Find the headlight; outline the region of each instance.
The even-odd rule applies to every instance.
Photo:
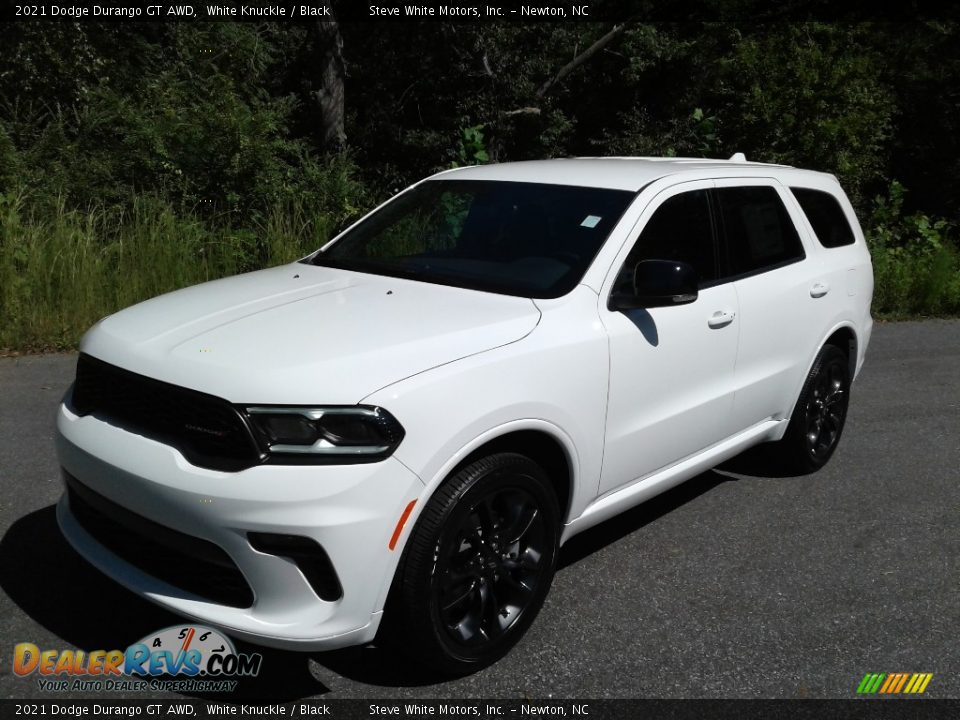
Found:
[[[403,439],[404,430],[397,420],[383,408],[366,406],[296,407],[255,406],[244,408],[261,446],[271,460],[282,462],[325,462],[374,461],[389,456]]]

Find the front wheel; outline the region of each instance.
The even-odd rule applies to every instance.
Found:
[[[445,674],[457,675],[475,671],[504,656],[530,626],[544,601],[554,574],[559,539],[560,515],[555,494],[543,470],[529,458],[515,453],[498,453],[471,463],[452,476],[429,501],[412,533],[398,572],[395,600],[385,619],[399,633],[403,649],[418,660]]]
[[[782,457],[787,470],[800,474],[815,472],[825,465],[837,447],[844,427],[848,407],[851,381],[847,355],[835,346],[826,344],[820,351],[806,380],[784,437],[779,444],[783,452]]]

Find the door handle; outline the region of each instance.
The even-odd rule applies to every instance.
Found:
[[[813,298],[819,298],[825,296],[829,291],[829,284],[824,281],[817,281],[810,287],[810,296]]]
[[[711,328],[720,328],[728,325],[735,319],[735,312],[720,310],[715,312],[714,312],[712,316],[708,318],[708,326]]]

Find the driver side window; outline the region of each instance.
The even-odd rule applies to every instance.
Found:
[[[616,288],[631,288],[633,269],[639,261],[652,259],[681,261],[693,267],[697,274],[699,287],[715,282],[718,277],[713,228],[707,189],[681,193],[666,200],[654,213],[644,227],[631,250],[617,279]]]

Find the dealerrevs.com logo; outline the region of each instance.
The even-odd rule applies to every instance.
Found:
[[[201,626],[173,626],[150,635],[122,650],[42,650],[34,643],[20,643],[14,647],[13,671],[20,677],[36,676],[39,688],[49,692],[157,691],[229,692],[235,689],[238,677],[255,677],[260,671],[263,656],[256,653],[250,654],[238,653],[230,640],[216,630]]]

